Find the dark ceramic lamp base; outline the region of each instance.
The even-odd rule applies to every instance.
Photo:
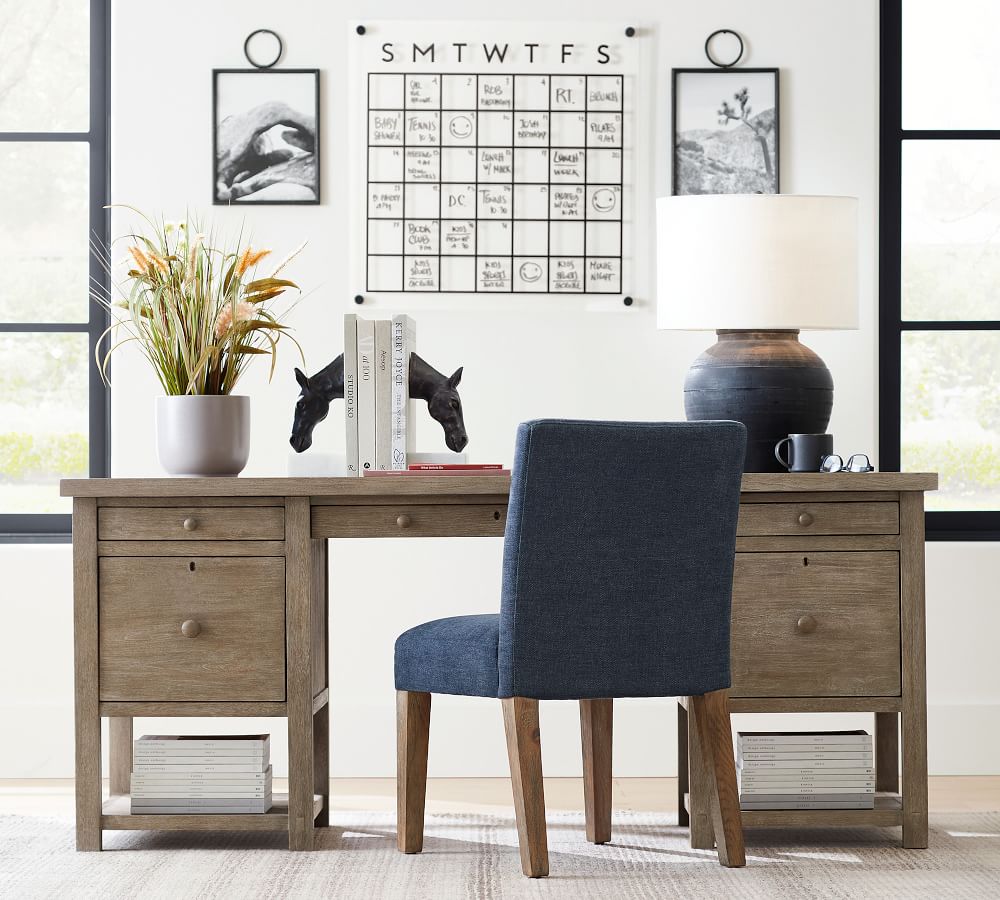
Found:
[[[784,472],[774,455],[774,445],[790,433],[824,433],[829,423],[833,400],[833,379],[822,359],[798,340],[798,330],[763,330],[759,331],[719,330],[717,343],[700,355],[691,366],[685,380],[685,410],[688,421],[725,419],[743,422],[748,430],[745,472]]]

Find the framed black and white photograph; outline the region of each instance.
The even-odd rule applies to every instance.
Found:
[[[320,203],[319,110],[319,69],[215,69],[213,73],[213,203],[217,205],[239,204],[316,204]]]
[[[677,195],[696,194],[779,193],[779,69],[711,69],[673,69],[672,144],[673,160],[672,194]]]

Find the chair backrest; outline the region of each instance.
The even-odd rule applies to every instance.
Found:
[[[730,609],[740,486],[747,430],[738,422],[645,423],[536,420],[518,426],[505,539],[499,646],[500,697],[524,696],[542,699],[695,695],[730,686]]]

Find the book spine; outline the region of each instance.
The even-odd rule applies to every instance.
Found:
[[[793,787],[785,788],[771,787],[764,789],[745,790],[741,787],[740,792],[741,796],[752,796],[767,799],[788,796],[800,796],[808,798],[829,799],[838,799],[844,795],[852,797],[862,797],[875,794],[874,786],[870,788],[854,786],[840,788],[827,786],[808,786],[806,787]]]
[[[817,744],[793,745],[774,745],[770,746],[758,745],[751,747],[738,745],[738,752],[746,754],[753,753],[782,753],[786,754],[819,752],[824,753],[860,753],[872,751],[872,744],[858,744],[854,745],[840,744],[821,745]]]
[[[738,776],[745,778],[752,778],[765,781],[794,778],[817,780],[838,779],[870,776],[874,774],[874,767],[861,767],[849,769],[826,769],[818,771],[808,768],[786,768],[761,770],[750,768],[738,768]]]
[[[218,750],[212,749],[197,749],[185,748],[181,750],[174,751],[170,749],[148,748],[142,748],[136,747],[133,752],[133,758],[154,761],[175,761],[179,762],[207,760],[221,762],[229,761],[233,762],[269,760],[269,752],[247,752],[225,749]]]
[[[745,747],[789,744],[802,745],[851,744],[864,743],[871,744],[872,736],[866,733],[834,733],[792,733],[752,734],[742,733],[738,734],[738,744]]]
[[[133,762],[133,769],[134,773],[153,773],[157,772],[170,773],[193,773],[197,772],[222,774],[239,773],[262,773],[262,765],[254,763],[236,763],[230,764],[208,763],[193,764],[179,763],[159,763]]]
[[[392,426],[391,451],[392,455],[391,470],[406,470],[407,454],[413,452],[415,437],[415,423],[412,414],[412,403],[409,398],[408,384],[410,355],[415,349],[415,324],[409,316],[402,315],[392,318],[392,383],[391,406]]]
[[[854,765],[871,764],[872,758],[872,752],[845,752],[839,753],[798,751],[793,753],[762,752],[758,753],[750,753],[746,752],[738,753],[737,762],[743,761],[762,764],[767,762],[784,763],[797,763],[801,766],[804,761],[812,761],[819,765]]]
[[[741,781],[739,787],[741,793],[751,794],[768,793],[796,793],[807,794],[822,792],[838,793],[843,792],[874,793],[875,787],[874,781],[866,782],[850,782],[824,783],[820,784],[794,781],[763,784],[757,783],[748,783]]]
[[[207,781],[243,783],[261,783],[272,778],[272,767],[267,765],[266,770],[251,772],[221,774],[199,771],[187,773],[163,773],[157,772],[141,773],[133,772],[132,776],[133,782],[137,780],[141,782],[155,782],[176,781],[180,783]]]
[[[217,807],[208,807],[196,805],[171,806],[167,805],[147,805],[140,803],[131,803],[131,812],[135,815],[163,815],[214,814],[218,815],[229,814],[265,814],[273,804],[267,801],[260,804],[247,804],[235,805],[229,804]]]
[[[503,470],[503,464],[410,464],[407,468],[408,471],[486,471]]]
[[[344,318],[344,398],[346,441],[346,466],[348,475],[355,476],[359,475],[359,455],[358,408],[358,355],[357,351],[358,315],[348,313]]]
[[[391,400],[392,385],[391,380],[392,322],[386,318],[375,321],[375,418],[376,422],[375,439],[375,469],[381,471],[389,470],[391,466],[392,451],[391,434]]]
[[[750,811],[755,810],[788,810],[829,809],[874,809],[874,800],[822,801],[807,801],[791,800],[769,801],[745,801],[741,799],[740,804],[741,809]]]
[[[133,789],[131,795],[133,799],[231,799],[235,800],[246,799],[263,799],[265,795],[270,794],[270,789],[262,787],[255,789],[231,790],[215,789],[193,790],[183,789],[173,790],[157,788],[153,789]]]
[[[363,472],[375,469],[376,418],[375,403],[375,341],[374,320],[359,318],[357,326],[358,384],[357,411],[359,471]]]
[[[261,753],[268,752],[270,743],[270,735],[248,736],[240,738],[199,738],[179,740],[175,738],[143,736],[133,742],[135,748],[166,749],[192,748],[197,750],[208,749],[216,750],[231,749],[242,751]]]

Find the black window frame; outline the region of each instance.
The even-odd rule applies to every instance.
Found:
[[[902,211],[901,204],[902,149],[905,141],[960,140],[1000,140],[1000,130],[904,129],[902,122],[902,32],[903,0],[880,0],[879,245],[879,453],[881,468],[886,471],[899,471],[901,459],[901,345],[904,332],[1000,331],[1000,321],[965,320],[917,321],[902,319],[901,240]],[[931,540],[958,541],[1000,541],[1000,510],[970,511],[931,511],[926,513],[926,539]]]
[[[110,0],[89,0],[89,129],[85,132],[0,132],[0,142],[50,142],[87,143],[89,148],[89,237],[106,245],[110,242],[110,217],[108,207],[110,192],[109,116],[110,112]],[[107,476],[110,466],[109,393],[95,365],[90,363],[100,337],[108,325],[108,312],[97,303],[91,301],[87,296],[89,315],[87,322],[62,323],[0,322],[0,333],[88,333],[89,476],[94,477]],[[0,543],[62,543],[71,541],[71,514],[9,513],[0,512]],[[99,261],[91,254],[89,260],[90,284],[108,286],[108,278]],[[88,285],[80,285],[81,291],[88,291]]]

